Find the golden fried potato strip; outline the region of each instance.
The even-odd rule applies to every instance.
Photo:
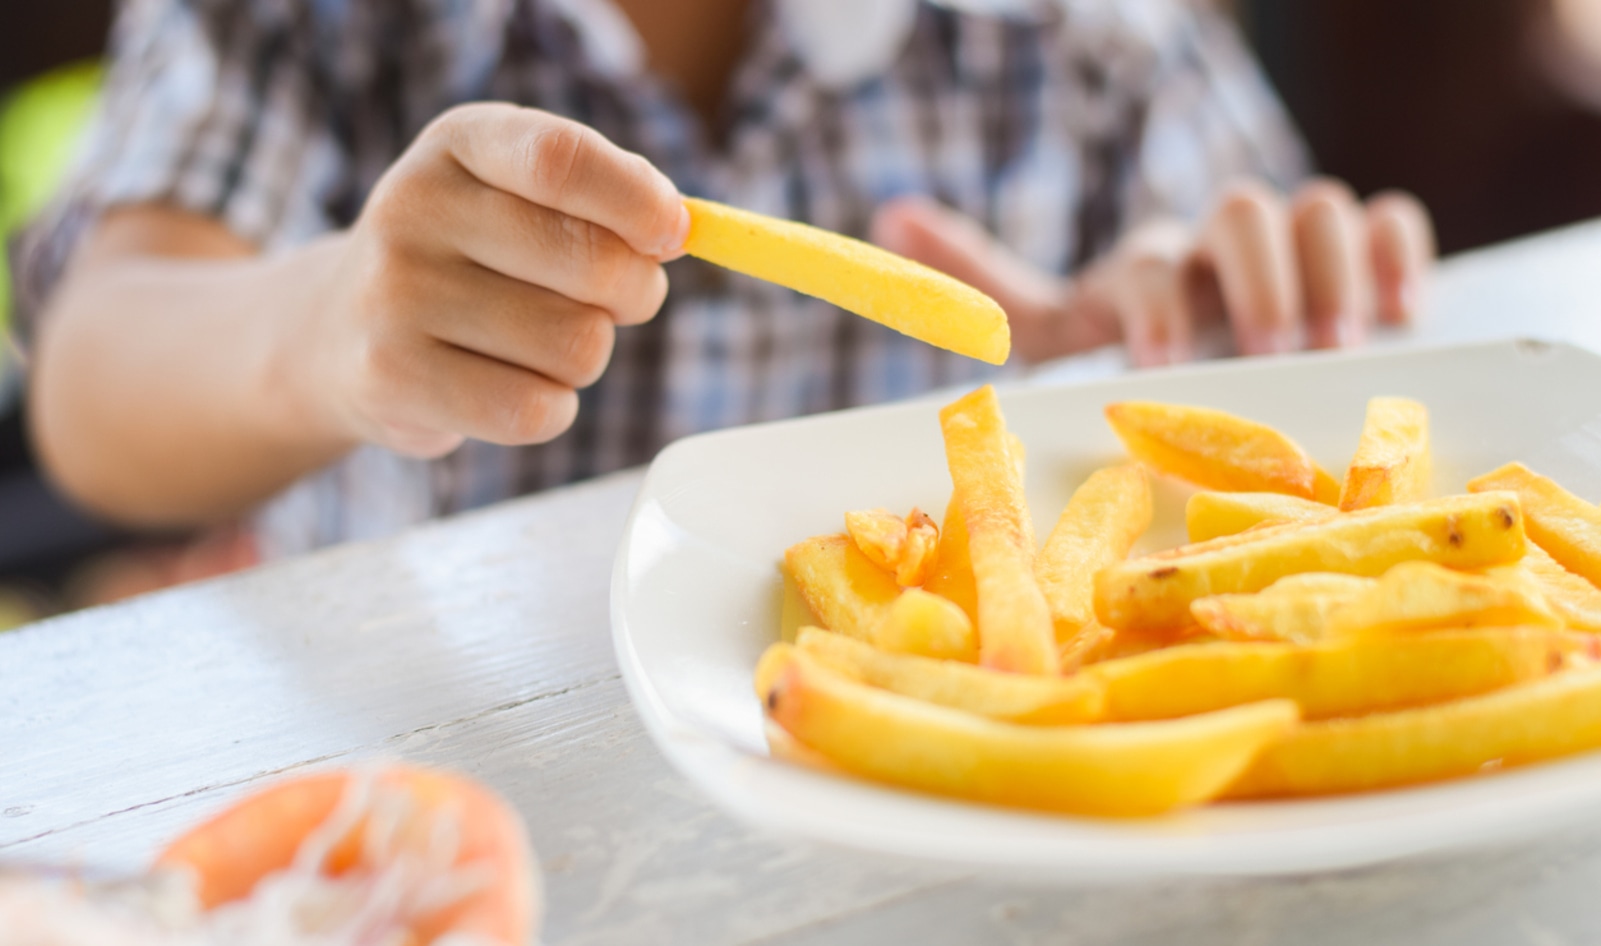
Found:
[[[1601,590],[1583,578],[1565,569],[1540,546],[1531,542],[1523,559],[1515,564],[1487,569],[1485,574],[1523,574],[1532,579],[1545,601],[1561,618],[1568,627],[1588,632],[1601,632]]]
[[[1152,519],[1152,497],[1148,474],[1137,463],[1098,469],[1078,488],[1063,511],[1035,563],[1035,576],[1048,604],[1060,653],[1078,655],[1100,638],[1103,630],[1094,617],[1094,574],[1107,565],[1124,560]]]
[[[1571,493],[1550,479],[1535,473],[1521,463],[1511,463],[1469,482],[1469,491],[1504,490],[1516,493],[1523,507],[1528,535],[1564,568],[1597,585],[1601,585],[1601,510]]]
[[[1342,574],[1315,572],[1289,576],[1254,594],[1225,594],[1198,599],[1191,604],[1191,614],[1203,629],[1227,641],[1278,641],[1307,644],[1322,640],[1328,636],[1328,620],[1332,612],[1375,584],[1375,580]]]
[[[1110,404],[1105,409],[1106,419],[1134,458],[1202,487],[1215,490],[1284,493],[1312,500],[1318,496],[1316,465],[1299,445],[1273,428],[1219,410],[1183,405],[1133,401]]]
[[[1475,774],[1491,764],[1497,767],[1519,765],[1601,747],[1601,667],[1560,672],[1544,679],[1460,700],[1396,712],[1304,723],[1266,749],[1227,794],[1236,798],[1322,794],[1370,790]]]
[[[887,652],[974,663],[979,659],[978,637],[971,619],[956,604],[919,588],[908,588],[892,603],[882,621],[874,629],[869,641],[876,647]]]
[[[1005,673],[953,661],[883,652],[865,643],[821,629],[806,628],[798,635],[797,647],[821,663],[872,686],[916,699],[995,719],[1027,725],[1059,725],[1088,722],[1099,716],[1102,704],[1101,686],[1088,679]]]
[[[1574,635],[1536,629],[1481,629],[1432,632],[1395,638],[1356,638],[1301,645],[1282,643],[1222,643],[1186,644],[1092,665],[1077,675],[1101,683],[1105,692],[1105,720],[1139,720],[1173,718],[1276,697],[1295,700],[1306,719],[1320,719],[1415,706],[1482,693],[1544,676],[1561,667],[1566,655],[1579,649]]]
[[[1282,494],[1263,492],[1230,492],[1202,491],[1192,495],[1186,505],[1186,526],[1190,543],[1196,543],[1243,532],[1258,525],[1271,522],[1304,522],[1330,518],[1337,514],[1336,510],[1320,502]]]
[[[723,267],[814,296],[924,342],[993,364],[1004,364],[1010,352],[1009,323],[998,303],[974,288],[940,272],[867,243],[807,225],[782,220],[699,199],[686,198],[692,221],[684,252]]]
[[[1054,675],[1058,670],[1058,656],[1050,612],[1033,574],[1034,554],[1031,520],[994,388],[987,385],[945,407],[940,414],[948,464],[968,536],[968,546],[977,592],[977,621],[981,664],[994,670]]]
[[[792,579],[801,598],[819,622],[828,629],[870,642],[901,592],[893,577],[868,559],[847,535],[837,534],[811,537],[786,550],[784,565],[786,574]]]
[[[1365,422],[1357,450],[1348,469],[1339,501],[1339,509],[1346,511],[1417,501],[1429,496],[1432,467],[1427,408],[1416,400],[1394,397],[1376,397],[1369,400]]]
[[[802,743],[818,751],[843,768],[864,777],[929,792],[991,803],[1087,814],[1125,816],[1154,814],[1209,800],[1235,779],[1259,750],[1291,729],[1298,715],[1293,702],[1269,701],[1171,721],[1087,726],[1023,726],[931,704],[859,683],[788,645],[775,644],[778,656],[763,664],[778,663],[763,700],[769,716]]]
[[[1193,626],[1190,603],[1209,595],[1256,592],[1289,575],[1318,571],[1377,577],[1403,561],[1426,560],[1464,570],[1519,561],[1527,547],[1517,498],[1509,493],[1482,493],[1347,513],[1324,521],[1275,525],[1114,564],[1096,574],[1096,607],[1098,620],[1115,630],[1170,634]]]
[[[1485,575],[1455,571],[1430,562],[1414,561],[1397,564],[1372,585],[1329,613],[1326,631],[1329,637],[1402,633],[1446,627],[1525,626],[1559,629],[1564,623],[1546,603],[1531,577],[1514,574]]]
[[[946,513],[940,531],[933,572],[923,585],[923,589],[955,603],[973,620],[977,620],[977,594],[969,548],[967,532],[957,497],[953,495],[947,506]]]

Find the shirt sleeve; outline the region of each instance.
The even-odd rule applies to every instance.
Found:
[[[1138,138],[1124,198],[1123,220],[1128,225],[1161,214],[1196,220],[1208,210],[1221,185],[1235,177],[1254,176],[1287,190],[1309,173],[1310,158],[1292,121],[1231,22],[1202,2],[1175,2],[1164,5],[1131,3],[1132,14],[1163,21],[1147,24],[1149,34],[1157,37],[1147,96],[1137,109]]]
[[[57,200],[24,232],[14,250],[18,331],[26,343],[41,309],[76,244],[107,208],[154,201],[211,217],[264,249],[301,240],[334,226],[326,209],[342,163],[325,104],[314,93],[318,72],[303,4],[257,0],[126,0],[113,30],[107,84],[76,164]]]

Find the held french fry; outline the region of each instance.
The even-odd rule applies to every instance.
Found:
[[[1460,569],[1472,569],[1518,561],[1526,549],[1522,515],[1515,495],[1490,492],[1347,513],[1327,520],[1271,526],[1114,564],[1096,574],[1096,607],[1098,619],[1113,630],[1169,634],[1193,626],[1190,604],[1210,595],[1256,592],[1289,575],[1318,571],[1377,577],[1403,561],[1425,560]]]
[[[864,640],[872,640],[877,627],[883,623],[891,606],[902,592],[892,575],[872,563],[845,534],[811,537],[786,550],[784,567],[787,575],[793,580],[802,600],[821,624],[828,629]]]
[[[1369,400],[1364,426],[1357,450],[1348,469],[1339,501],[1339,509],[1346,511],[1417,501],[1428,497],[1431,473],[1431,456],[1427,409],[1420,403],[1410,399],[1394,397],[1376,397]]]
[[[1313,643],[1327,637],[1329,616],[1333,611],[1373,585],[1374,579],[1331,573],[1304,573],[1283,578],[1262,591],[1252,594],[1225,594],[1198,599],[1191,604],[1191,614],[1203,629],[1226,640],[1243,641],[1281,641],[1295,643]]]
[[[993,364],[1004,364],[1011,349],[1007,316],[997,303],[977,290],[942,273],[861,241],[813,227],[698,199],[684,199],[692,220],[684,252],[715,264],[819,298],[930,344]]]
[[[1601,584],[1601,510],[1571,493],[1550,479],[1535,473],[1520,463],[1511,463],[1468,482],[1469,491],[1504,490],[1516,493],[1523,507],[1529,538],[1551,555],[1561,566],[1595,584]]]
[[[987,385],[949,405],[940,412],[949,469],[961,507],[977,593],[977,622],[981,664],[992,669],[1026,673],[1055,674],[1059,665],[1051,614],[1033,574],[1034,558],[1031,522],[995,390]]]
[[[1267,492],[1232,492],[1202,491],[1192,495],[1186,505],[1186,524],[1189,541],[1195,543],[1239,533],[1258,525],[1270,522],[1303,522],[1329,518],[1337,514],[1336,510],[1322,503],[1293,496]]]
[[[1152,498],[1149,480],[1143,468],[1134,463],[1097,470],[1076,490],[1057,522],[1035,564],[1035,576],[1048,604],[1060,652],[1077,653],[1092,638],[1098,639],[1101,628],[1095,620],[1093,578],[1100,569],[1124,558],[1152,521]]]
[[[1563,623],[1544,601],[1532,579],[1521,576],[1472,574],[1448,569],[1430,562],[1416,561],[1397,564],[1372,585],[1329,613],[1326,631],[1330,637],[1370,634],[1404,633],[1435,628],[1486,626],[1526,626],[1559,629]]]
[[[1216,409],[1150,402],[1122,402],[1105,407],[1107,421],[1134,458],[1204,488],[1217,490],[1284,493],[1311,500],[1317,497],[1317,471],[1314,463],[1301,447],[1275,429]]]
[[[1474,774],[1493,764],[1497,767],[1529,763],[1601,747],[1601,667],[1561,672],[1545,679],[1465,699],[1397,712],[1302,724],[1265,750],[1227,794],[1236,798],[1341,793],[1404,785]]]
[[[793,736],[845,769],[867,778],[939,794],[992,803],[1107,816],[1149,815],[1206,801],[1232,782],[1261,748],[1290,730],[1297,717],[1294,703],[1275,700],[1172,721],[1107,725],[1042,727],[1003,723],[867,686],[825,666],[800,651],[789,654],[764,697],[768,715]]]
[[[1282,643],[1223,643],[1187,644],[1092,665],[1077,674],[1104,686],[1104,720],[1140,720],[1174,718],[1272,698],[1294,699],[1306,719],[1319,719],[1415,706],[1468,696],[1543,677],[1561,667],[1566,655],[1578,648],[1572,635],[1528,628],[1438,631],[1396,638],[1350,638],[1305,646]]]
[[[1028,725],[1059,725],[1090,722],[1099,715],[1102,703],[1101,687],[1090,680],[1073,677],[1050,677],[1004,673],[960,663],[903,654],[891,654],[833,632],[812,628],[802,630],[797,640],[798,649],[826,665],[864,683],[922,701],[957,709],[994,719]]]
[[[871,643],[883,651],[970,663],[976,662],[979,657],[978,637],[970,618],[956,604],[919,588],[908,588],[894,601],[870,637]]]

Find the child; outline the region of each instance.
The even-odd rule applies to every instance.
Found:
[[[1321,181],[1281,198],[1304,172],[1302,151],[1270,93],[1223,23],[1176,0],[456,0],[129,0],[119,24],[107,101],[76,183],[30,240],[21,303],[35,327],[30,392],[37,446],[54,477],[85,505],[130,524],[202,527],[250,514],[267,555],[380,534],[441,514],[646,461],[668,440],[700,430],[880,400],[987,376],[987,370],[806,298],[678,257],[687,224],[680,191],[875,239],[979,286],[1007,308],[1021,362],[1124,339],[1141,365],[1186,359],[1193,325],[1227,318],[1244,353],[1355,342],[1373,316],[1399,321],[1412,311],[1431,253],[1426,216],[1412,199],[1390,195],[1361,206],[1342,185]]]

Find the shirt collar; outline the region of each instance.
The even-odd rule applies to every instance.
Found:
[[[1035,19],[1057,0],[775,0],[776,16],[798,58],[817,82],[826,88],[841,90],[887,70],[902,51],[912,31],[918,6],[925,2],[965,14],[1012,19]],[[590,66],[603,75],[618,79],[635,77],[645,70],[644,46],[629,20],[610,0],[547,0],[553,9],[572,25]]]

